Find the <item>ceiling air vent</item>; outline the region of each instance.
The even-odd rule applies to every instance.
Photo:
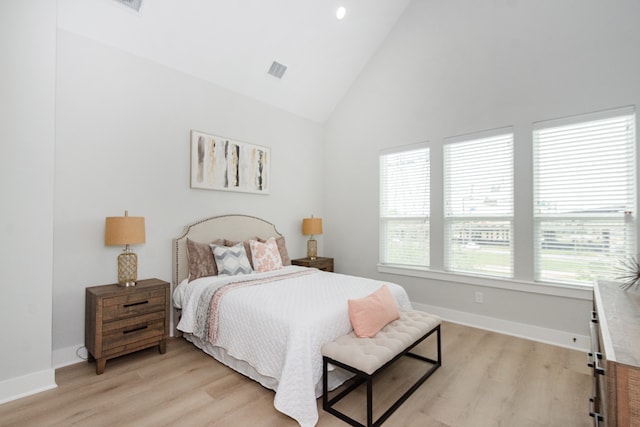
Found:
[[[275,61],[274,60],[268,72],[268,74],[275,76],[277,78],[281,79],[288,68],[286,66]]]
[[[142,1],[143,0],[114,0],[117,2],[129,7],[137,12],[139,12],[141,7]]]

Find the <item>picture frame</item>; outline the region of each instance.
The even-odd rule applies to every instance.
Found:
[[[270,194],[270,148],[231,139],[194,130],[191,130],[191,177],[190,182],[191,188],[200,189],[266,194]]]

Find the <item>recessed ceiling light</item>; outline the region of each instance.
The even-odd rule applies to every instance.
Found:
[[[346,13],[346,8],[342,6],[341,6],[337,9],[336,14],[336,16],[338,20],[342,20],[345,17]]]

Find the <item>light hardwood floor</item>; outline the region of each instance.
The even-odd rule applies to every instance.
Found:
[[[108,361],[105,373],[97,377],[94,364],[82,363],[56,370],[56,389],[0,405],[0,426],[230,426],[297,426],[293,420],[273,408],[273,392],[223,366],[182,339],[170,339],[164,356],[150,349]],[[591,380],[583,353],[445,322],[442,327],[443,365],[385,422],[383,426],[453,426],[468,427],[504,426],[511,427],[544,426],[573,427],[593,425],[587,413]],[[380,407],[395,400],[426,366],[410,358],[403,358],[393,365],[374,386],[375,405]],[[337,406],[353,415],[364,419],[363,393],[355,393]],[[346,426],[343,422],[323,411],[319,400],[319,427]],[[433,356],[433,342],[420,344],[420,353]]]

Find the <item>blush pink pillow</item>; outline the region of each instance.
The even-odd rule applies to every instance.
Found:
[[[385,326],[389,323],[399,318],[398,308],[396,302],[387,286],[384,285],[370,295],[360,299],[348,300],[349,315],[351,323],[357,337],[373,337]]]
[[[264,243],[254,240],[250,240],[249,243],[253,261],[253,267],[256,272],[264,272],[276,270],[283,268],[283,264],[281,258],[275,238],[271,237]]]

